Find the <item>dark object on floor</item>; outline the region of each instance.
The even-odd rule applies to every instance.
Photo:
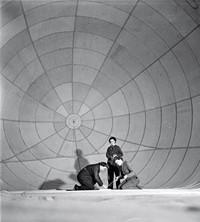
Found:
[[[80,190],[79,186],[76,184],[75,185],[73,189],[74,190]]]

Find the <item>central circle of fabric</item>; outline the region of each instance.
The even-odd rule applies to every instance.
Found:
[[[81,118],[76,114],[72,114],[68,116],[66,122],[67,126],[71,129],[76,129],[80,127],[81,123]]]

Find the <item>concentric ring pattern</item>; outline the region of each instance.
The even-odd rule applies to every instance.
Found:
[[[111,135],[117,137],[117,143],[122,149],[124,153],[124,159],[130,161],[135,171],[140,177],[141,185],[147,188],[169,188],[180,187],[191,188],[200,187],[200,24],[200,6],[198,0],[125,0],[121,1],[95,0],[47,0],[33,1],[27,0],[19,1],[1,1],[1,190],[23,190],[40,189],[42,185],[49,182],[71,188],[75,184],[76,173],[87,164],[106,160],[105,152],[109,145],[108,140]]]

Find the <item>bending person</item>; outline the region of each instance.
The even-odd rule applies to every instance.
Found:
[[[114,174],[116,178],[117,177],[119,176],[119,167],[114,164],[113,159],[116,157],[122,157],[123,155],[123,153],[120,147],[117,145],[116,144],[117,139],[114,137],[110,137],[109,140],[110,145],[107,149],[106,156],[108,160],[107,159],[108,169],[108,189],[113,189],[114,176]],[[117,190],[120,182],[121,181],[117,181],[116,184],[116,185]]]
[[[85,167],[78,173],[77,178],[78,182],[82,185],[80,186],[77,185],[77,183],[74,187],[74,190],[89,190],[100,189],[96,187],[95,186],[96,182],[100,187],[100,188],[105,189],[107,188],[107,186],[103,184],[103,183],[99,175],[100,171],[103,171],[107,169],[107,164],[104,162],[100,162],[96,164],[92,164],[88,165]]]
[[[115,164],[120,167],[120,176],[115,179],[119,181],[121,180],[119,179],[124,179],[122,183],[121,182],[118,188],[119,189],[143,189],[138,185],[140,181],[139,179],[133,170],[129,162],[128,161],[124,161],[123,159],[119,157],[115,157],[114,160]]]

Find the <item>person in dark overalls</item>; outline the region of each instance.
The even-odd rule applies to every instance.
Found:
[[[96,164],[92,164],[88,165],[85,167],[78,173],[77,178],[78,182],[82,185],[80,186],[79,186],[76,184],[75,183],[74,190],[94,190],[103,189],[107,189],[107,186],[103,184],[103,183],[99,175],[100,171],[103,171],[107,169],[108,167],[106,163],[104,162],[100,162]],[[98,188],[94,185],[97,183],[98,184],[100,188]]]
[[[121,184],[118,187],[118,189],[142,189],[139,185],[140,180],[139,179],[136,174],[133,170],[130,163],[128,161],[124,161],[123,159],[119,157],[115,157],[113,161],[120,169],[120,175],[115,179]],[[120,179],[124,179],[122,183],[120,183]]]
[[[123,153],[120,147],[116,145],[116,143],[117,139],[114,137],[110,137],[109,140],[110,145],[107,149],[106,156],[108,160],[107,159],[108,169],[108,189],[113,189],[114,176],[114,174],[116,178],[117,177],[119,176],[119,167],[114,164],[113,161],[114,157],[122,157],[123,155]],[[118,188],[120,181],[117,181],[116,184],[116,188]]]

